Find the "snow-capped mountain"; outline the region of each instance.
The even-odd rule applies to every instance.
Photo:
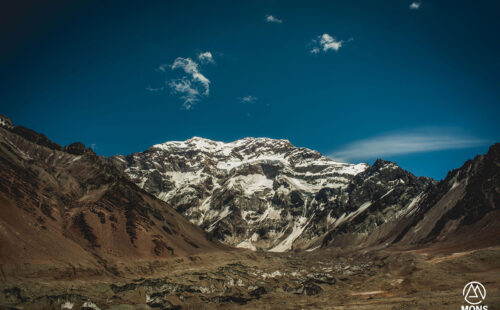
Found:
[[[225,243],[233,246],[279,252],[289,251],[296,248],[309,249],[319,246],[321,238],[329,231],[351,228],[360,233],[365,233],[405,207],[415,202],[425,189],[433,184],[432,179],[418,178],[403,170],[393,163],[379,160],[374,165],[338,163],[313,150],[293,146],[289,141],[264,138],[247,138],[230,143],[219,142],[196,137],[182,142],[168,142],[152,146],[147,151],[126,156],[115,156],[110,159],[128,174],[132,180],[142,188],[169,203],[190,220]]]

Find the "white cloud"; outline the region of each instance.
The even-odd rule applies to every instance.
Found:
[[[421,4],[421,2],[412,2],[409,7],[410,9],[414,10],[418,10],[420,8]]]
[[[313,47],[310,51],[311,54],[317,54],[321,52],[319,51],[327,52],[330,50],[338,51],[342,46],[344,42],[343,40],[338,41],[333,37],[330,35],[326,33],[323,34],[316,39],[312,39],[311,43]]]
[[[150,86],[145,89],[151,92],[158,92],[163,91],[167,86],[171,89],[173,94],[178,94],[183,101],[183,107],[190,110],[194,105],[204,97],[208,96],[210,92],[210,86],[211,82],[205,75],[200,72],[200,65],[211,63],[215,63],[212,53],[208,51],[202,52],[197,55],[198,62],[190,58],[177,57],[171,65],[167,64],[161,64],[155,71],[166,73],[168,68],[172,71],[176,71],[182,70],[180,77],[165,81],[166,86],[154,88]]]
[[[266,22],[271,23],[278,23],[280,24],[284,22],[280,19],[272,15],[266,15]]]
[[[339,50],[342,45],[343,41],[336,41],[333,37],[326,33],[322,35],[320,40],[320,44],[322,47],[324,52],[325,52],[331,49],[337,51]]]
[[[186,73],[191,74],[198,72],[198,64],[191,59],[192,58],[186,58],[178,57],[173,61],[175,62],[171,65],[171,69],[173,70],[178,68],[182,68]]]
[[[386,134],[363,140],[356,141],[346,145],[338,150],[330,154],[330,157],[342,161],[364,160],[389,156],[445,150],[467,148],[483,145],[488,143],[488,141],[471,136],[462,134],[453,129],[447,128],[422,128],[408,131]]]
[[[173,80],[167,84],[172,88],[173,93],[177,94],[181,94],[180,98],[184,100],[183,107],[188,110],[192,108],[194,104],[200,100],[200,94],[198,90],[194,87],[191,81],[184,77],[184,78]]]
[[[215,63],[211,52],[207,51],[207,52],[200,53],[198,54],[198,58],[201,63]]]
[[[310,53],[313,54],[318,54],[320,51],[321,50],[317,47],[315,47],[311,49]]]
[[[154,87],[148,87],[145,89],[151,92],[160,92],[164,90],[164,87],[152,88]]]
[[[175,94],[181,94],[180,98],[184,100],[183,107],[190,110],[196,102],[200,101],[201,97],[209,95],[210,89],[210,80],[207,78],[200,72],[198,63],[189,58],[178,57],[174,61],[172,65],[170,66],[172,70],[181,69],[184,71],[185,75],[178,79],[171,80],[168,85]],[[211,56],[211,52],[206,52],[199,55],[205,55],[205,59],[207,54]]]
[[[163,64],[161,65],[155,70],[161,72],[165,72],[168,67],[169,67],[171,66],[167,64]]]
[[[250,96],[247,96],[239,98],[242,103],[252,103],[256,101],[258,99],[254,96],[248,95]]]
[[[203,94],[208,96],[210,88],[210,82],[204,75],[199,72],[198,64],[190,58],[185,58],[179,57],[174,60],[174,62],[171,67],[173,71],[174,70],[180,68],[184,70],[184,72],[191,76],[192,82],[198,82],[202,85],[204,89]]]

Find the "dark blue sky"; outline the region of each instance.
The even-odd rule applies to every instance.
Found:
[[[94,145],[99,155],[127,154],[144,150],[154,144],[172,140],[184,140],[194,136],[226,141],[252,136],[290,139],[293,144],[314,149],[332,157],[354,162],[371,162],[378,157],[394,161],[417,175],[431,176],[438,179],[476,154],[486,152],[489,144],[499,140],[500,85],[499,6],[498,1],[421,1],[418,9],[410,9],[411,1],[135,1],[36,1],[17,1],[14,7],[1,7],[0,92],[0,113],[10,116],[14,122],[34,129],[63,145],[76,141]],[[198,54],[210,51],[214,63],[199,60]],[[194,102],[186,109],[186,97]],[[209,88],[201,82],[204,77],[209,81]],[[181,66],[172,66],[177,58]],[[271,14],[274,20],[265,20]]]

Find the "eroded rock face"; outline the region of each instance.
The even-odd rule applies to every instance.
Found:
[[[233,246],[282,252],[300,248],[309,249],[319,246],[323,237],[333,230],[345,232],[367,233],[409,204],[434,183],[431,179],[416,177],[393,163],[379,160],[371,167],[365,163],[356,165],[335,162],[315,151],[293,146],[289,141],[263,138],[248,138],[229,143],[218,142],[196,137],[183,142],[169,142],[153,146],[145,152],[111,158],[115,165],[123,169],[137,185],[173,206],[190,220],[220,240]]]
[[[323,240],[322,246],[341,246],[348,245],[367,246],[377,244],[395,244],[402,248],[421,246],[436,242],[446,242],[454,246],[458,244],[471,248],[492,246],[499,244],[496,237],[500,232],[498,222],[500,211],[500,144],[492,145],[487,154],[476,156],[473,160],[469,160],[460,168],[450,171],[445,179],[435,184],[431,180],[402,175],[397,169],[378,169],[380,162],[354,178],[352,184],[354,188],[350,195],[354,199],[362,197],[361,201],[370,198],[374,203],[364,212],[355,219],[345,222],[336,229],[329,232]],[[370,176],[377,170],[382,173],[376,177],[382,181],[396,179],[401,185],[395,187],[389,192],[376,199],[385,190],[382,186],[379,191]],[[427,184],[423,186],[414,186],[417,184]]]
[[[416,204],[412,213],[408,218],[409,224],[400,232],[395,241],[404,244],[422,244],[434,241],[440,241],[450,238],[459,239],[461,243],[470,242],[477,245],[497,244],[495,236],[499,234],[498,215],[500,211],[500,143],[491,146],[487,154],[476,156],[473,160],[469,160],[460,168],[450,171],[444,180],[425,193],[424,197]]]
[[[11,131],[0,127],[0,228],[0,237],[3,249],[0,261],[4,266],[24,263],[55,262],[90,263],[112,274],[117,273],[116,264],[121,260],[157,259],[184,256],[196,253],[216,250],[218,245],[208,240],[204,232],[187,221],[167,204],[137,187],[128,177],[105,158],[97,156],[78,142],[62,150],[44,136],[30,130],[16,129]]]

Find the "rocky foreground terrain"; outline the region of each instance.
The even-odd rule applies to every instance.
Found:
[[[7,278],[1,285],[0,303],[7,309],[241,309],[440,309],[459,309],[464,303],[462,289],[468,281],[478,280],[485,285],[488,294],[484,303],[491,309],[497,309],[500,305],[500,247],[491,247],[463,252],[452,252],[457,248],[449,245],[442,247],[421,248],[409,251],[380,250],[346,254],[325,250],[308,253],[288,255],[242,250],[223,254],[215,253],[174,259],[151,266],[135,274],[128,271],[111,276],[105,276],[97,273],[92,275],[76,275],[71,273],[33,274],[28,278]]]
[[[463,305],[462,287],[470,281],[481,281],[489,292],[484,303],[492,310],[500,306],[500,227],[499,223],[500,175],[500,144],[493,145],[487,154],[478,156],[451,172],[441,182],[416,177],[390,162],[378,160],[371,166],[336,163],[314,151],[295,147],[285,140],[247,139],[228,144],[198,138],[155,146],[143,153],[106,159],[79,143],[62,147],[30,129],[11,126],[0,131],[0,309],[384,309],[456,309]]]

